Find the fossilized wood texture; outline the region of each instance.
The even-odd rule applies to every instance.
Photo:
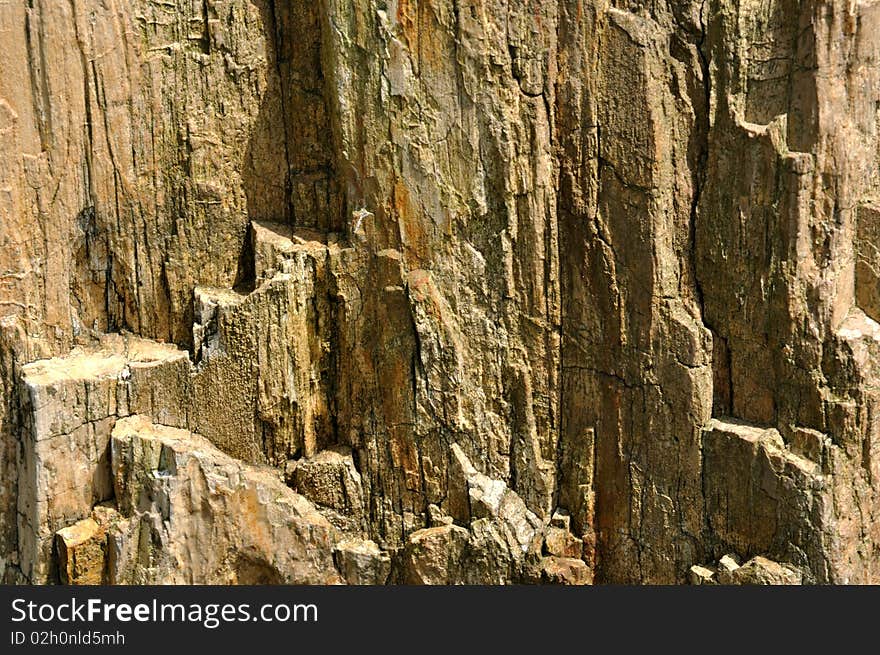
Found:
[[[880,583],[880,166],[880,4],[865,0],[674,0],[664,5],[593,0],[171,0],[13,0],[0,6],[0,295],[0,576],[10,582],[592,583]]]

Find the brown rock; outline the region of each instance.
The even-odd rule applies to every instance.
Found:
[[[403,554],[405,581],[409,584],[450,585],[462,582],[465,549],[469,539],[467,530],[455,525],[447,525],[419,530],[410,535]]]
[[[350,452],[341,449],[337,451],[322,451],[312,457],[299,460],[292,475],[292,488],[316,504],[348,517],[358,529],[363,521],[364,509],[363,493],[361,483],[361,477],[354,465]]]
[[[540,565],[541,581],[550,584],[575,585],[588,585],[593,583],[593,573],[582,560],[570,558],[549,556],[542,559]]]
[[[583,541],[579,539],[563,528],[550,527],[545,531],[544,540],[544,547],[547,553],[558,557],[577,558],[581,558],[583,551]]]
[[[880,321],[880,206],[873,204],[861,204],[855,212],[856,228],[856,233],[854,241],[854,253],[856,258],[855,273],[855,300],[860,309],[875,321]]]
[[[41,583],[56,579],[55,534],[112,500],[121,514],[107,526],[109,567],[121,581],[324,579],[299,556],[307,543],[334,580],[332,522],[352,540],[371,539],[388,552],[405,551],[424,526],[446,530],[451,553],[468,534],[461,563],[425,578],[503,583],[529,578],[542,550],[574,553],[573,540],[546,527],[582,537],[585,566],[610,583],[686,583],[694,566],[723,552],[758,553],[796,567],[808,583],[880,582],[880,375],[878,53],[880,6],[846,0],[653,3],[560,2],[330,0],[326,2],[33,0],[0,4],[4,51],[0,83],[0,580]],[[285,516],[308,519],[261,496],[256,514],[199,486],[224,531],[236,527],[244,542],[223,533],[223,565],[209,548],[172,571],[160,551],[136,545],[162,537],[168,552],[200,552],[202,534],[160,525],[156,518],[192,500],[179,489],[215,464],[236,494],[271,490],[315,520],[317,539],[281,534],[298,555],[286,562],[247,541]],[[164,434],[128,452],[137,471],[111,473],[106,451],[113,430],[135,414]],[[213,449],[207,458],[174,454],[195,469],[168,473],[169,490],[139,470],[164,471],[153,456],[172,452],[168,429],[204,436]],[[278,486],[285,475],[320,505]],[[329,451],[351,459],[325,466]]]
[[[791,565],[781,564],[760,556],[756,556],[737,569],[733,574],[731,583],[739,585],[798,585],[802,584],[803,577],[801,572]]]
[[[336,545],[335,558],[337,567],[348,584],[355,585],[381,585],[387,582],[391,568],[391,561],[389,555],[381,550],[373,541],[359,539],[341,541]]]
[[[55,541],[58,558],[59,574],[61,583],[73,585],[99,585],[105,583],[106,571],[106,536],[104,528],[90,517],[56,532]]]
[[[799,553],[807,566],[819,576],[819,582],[828,572],[833,550],[832,535],[835,523],[831,488],[818,465],[789,451],[777,431],[772,429],[762,429],[736,422],[712,420],[704,436],[706,505],[709,524],[717,538],[738,552],[763,552],[779,558],[788,557],[794,552]],[[730,565],[723,563],[724,568],[733,573],[736,563],[729,557]]]

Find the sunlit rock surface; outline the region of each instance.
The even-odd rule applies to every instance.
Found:
[[[866,1],[698,0],[613,5],[605,0],[324,0],[315,3],[230,0],[191,2],[10,0],[0,10],[0,354],[0,578],[9,583],[701,583],[880,583],[880,173],[878,147],[880,4]]]

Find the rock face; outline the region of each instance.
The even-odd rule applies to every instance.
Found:
[[[804,572],[789,564],[781,564],[761,556],[756,556],[741,566],[731,555],[725,555],[719,562],[717,568],[711,568],[699,565],[692,566],[690,570],[690,583],[694,585],[760,586],[775,585],[786,585],[793,586],[804,584]]]
[[[138,414],[118,421],[113,432],[111,446],[115,498],[121,515],[112,528],[109,539],[111,558],[108,577],[112,583],[149,583],[268,584],[272,583],[333,584],[341,581],[332,561],[335,531],[308,500],[284,485],[274,470],[250,466],[221,453],[206,438],[184,430],[156,425]]]
[[[108,580],[105,574],[107,561],[106,538],[103,526],[99,525],[93,518],[89,517],[56,532],[56,542],[59,570],[59,576],[61,584],[86,585],[96,585],[103,584]]]
[[[0,361],[0,579],[12,583],[432,583],[877,583],[880,571],[880,5],[869,1],[677,0],[663,5],[592,0],[322,0],[316,3],[225,0],[153,2],[13,0],[0,8]]]

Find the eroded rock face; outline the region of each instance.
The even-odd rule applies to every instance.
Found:
[[[339,449],[322,451],[313,456],[294,461],[288,472],[289,482],[292,488],[316,504],[328,519],[341,531],[356,534],[366,529],[365,506],[360,474],[357,470],[350,453],[345,449]]]
[[[836,557],[836,526],[833,491],[828,475],[824,475],[819,465],[791,452],[776,430],[713,420],[704,436],[704,473],[707,519],[710,532],[719,545],[714,549],[748,554],[761,553],[800,565],[814,576],[816,582],[830,582],[832,563]]]
[[[56,563],[51,554],[55,532],[91,515],[93,506],[114,497],[113,481],[110,474],[110,438],[117,420],[132,413],[143,412],[172,425],[186,413],[185,396],[179,382],[188,378],[188,355],[174,347],[136,338],[108,335],[97,346],[74,350],[69,356],[36,362],[22,367],[20,388],[22,413],[18,468],[18,550],[22,558],[22,573],[32,582],[43,582],[56,578]]]
[[[0,70],[0,574],[6,582],[109,582],[590,583],[880,582],[880,295],[880,127],[880,4],[859,1],[713,0],[619,6],[604,0],[324,0],[316,3],[227,0],[148,2],[17,0],[0,5],[5,53]]]
[[[183,430],[156,425],[138,414],[119,421],[114,429],[111,444],[113,477],[117,503],[123,518],[109,532],[114,563],[109,577],[113,583],[264,584],[333,584],[341,581],[331,560],[336,532],[308,500],[286,487],[273,470],[256,468],[224,455],[202,436]]]
[[[380,550],[376,544],[370,540],[358,539],[344,540],[338,543],[335,551],[336,565],[346,582],[353,585],[379,585],[384,584],[388,581],[391,568],[391,562],[388,554]]]
[[[414,584],[503,584],[533,582],[546,582],[564,584],[590,584],[594,573],[583,558],[583,541],[572,534],[558,511],[550,522],[540,520],[526,505],[524,501],[501,480],[491,478],[477,471],[458,444],[453,444],[451,448],[454,460],[450,474],[450,495],[446,504],[451,516],[435,515],[433,520],[437,525],[411,533],[405,546],[402,559],[403,581]]]
[[[107,542],[104,528],[90,517],[58,531],[55,536],[59,570],[59,579],[62,584],[85,585],[97,585],[106,583],[107,555]]]

